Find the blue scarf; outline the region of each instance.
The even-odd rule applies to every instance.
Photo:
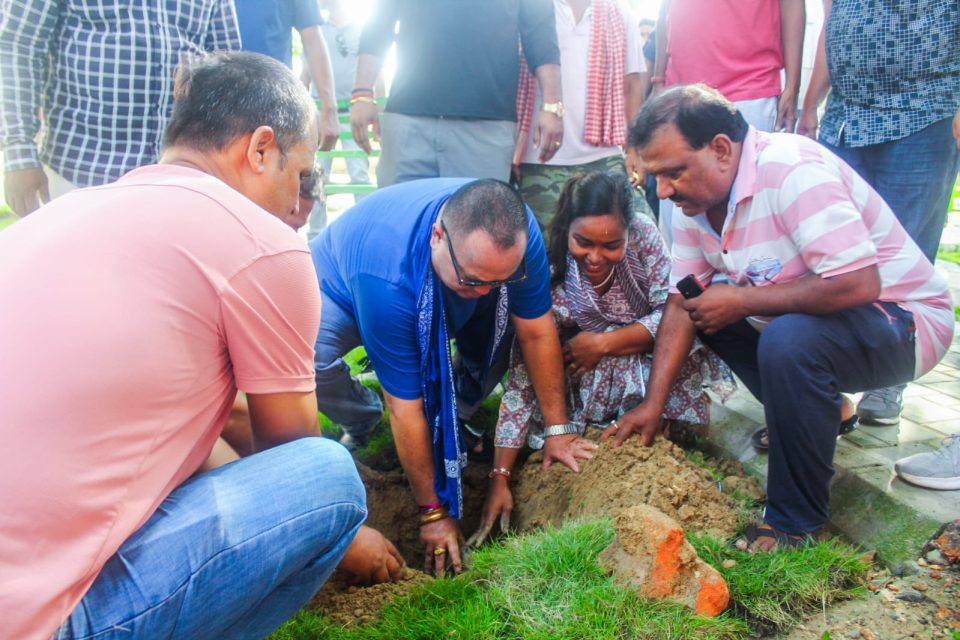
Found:
[[[443,302],[443,291],[429,262],[419,298],[417,312],[417,336],[419,349],[424,411],[430,429],[435,470],[434,487],[441,503],[447,507],[452,517],[459,519],[462,513],[462,469],[467,465],[467,456],[461,437],[449,336]],[[488,343],[484,369],[484,379],[506,330],[508,319],[507,286],[499,289],[493,335],[494,339]]]

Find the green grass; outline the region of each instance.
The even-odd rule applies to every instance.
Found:
[[[795,550],[753,555],[735,550],[728,544],[706,537],[691,536],[691,542],[703,560],[716,567],[727,581],[736,611],[764,628],[778,628],[796,624],[803,616],[821,607],[822,603],[862,593],[859,587],[852,587],[868,568],[855,549],[837,540],[832,540]],[[732,559],[737,563],[728,569],[721,566],[724,559]]]
[[[769,629],[795,624],[801,615],[818,610],[822,603],[858,592],[851,586],[866,569],[854,549],[834,541],[787,553],[749,555],[734,551],[724,542],[699,536],[691,540],[703,558],[721,569],[735,602],[731,610],[716,618],[699,617],[684,607],[669,602],[645,600],[604,573],[595,559],[614,537],[609,522],[569,523],[562,528],[509,538],[476,551],[470,559],[470,570],[458,577],[437,579],[418,586],[408,595],[387,606],[380,621],[370,626],[348,629],[333,624],[316,612],[302,611],[271,636],[272,640],[309,640],[341,638],[351,640],[424,639],[444,638],[497,640],[532,639],[593,639],[622,638],[724,640],[749,636],[756,628]],[[720,562],[728,557],[737,560],[736,567],[722,570]]]
[[[18,218],[8,206],[4,204],[0,204],[0,231],[13,224]]]
[[[956,264],[960,264],[960,251],[945,251],[941,249],[937,253],[937,259],[940,260]]]

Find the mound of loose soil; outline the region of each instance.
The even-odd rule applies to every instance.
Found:
[[[562,465],[556,463],[546,470],[542,470],[542,453],[534,454],[519,472],[514,489],[514,523],[521,530],[558,525],[572,518],[612,517],[624,509],[639,504],[648,504],[679,522],[687,532],[709,532],[724,537],[732,536],[738,528],[738,507],[732,499],[722,493],[709,471],[698,467],[686,459],[683,450],[665,439],[659,439],[650,447],[642,447],[634,437],[617,449],[603,443],[592,460],[581,461],[581,472],[575,475]],[[749,489],[748,493],[762,495],[755,480],[730,474],[725,482]],[[723,469],[728,475],[732,469]]]
[[[335,574],[314,597],[307,606],[311,609],[320,611],[335,623],[349,627],[371,624],[378,619],[384,606],[390,602],[409,593],[416,585],[430,579],[426,574],[406,567],[400,581],[364,587],[350,586],[341,575]]]

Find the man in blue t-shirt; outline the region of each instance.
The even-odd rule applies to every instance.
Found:
[[[356,204],[310,243],[324,304],[315,355],[318,407],[346,430],[346,444],[367,438],[382,413],[378,397],[354,379],[340,356],[362,343],[384,390],[398,454],[421,510],[421,539],[425,545],[427,570],[460,569],[460,471],[466,459],[458,426],[493,388],[505,370],[513,333],[531,373],[548,433],[545,446],[545,465],[557,460],[577,470],[576,458],[587,458],[594,445],[580,438],[568,419],[564,398],[561,349],[552,314],[546,253],[537,222],[514,190],[501,181],[442,178],[412,181],[378,191]],[[494,475],[501,467],[512,468],[516,450],[500,449],[494,461]],[[456,357],[451,357],[450,340],[456,340]]]
[[[324,23],[317,0],[235,0],[237,19],[243,50],[261,53],[292,67],[292,29],[296,29],[300,34],[307,65],[321,101],[320,140],[320,149],[325,151],[333,148],[339,136],[340,130],[337,111],[333,73],[327,44],[320,28]]]

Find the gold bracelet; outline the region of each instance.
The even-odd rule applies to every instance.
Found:
[[[420,516],[420,526],[451,517],[447,509],[441,507]]]
[[[365,96],[357,96],[351,98],[350,103],[352,105],[359,103],[363,103],[376,104],[376,100],[374,98]]]

